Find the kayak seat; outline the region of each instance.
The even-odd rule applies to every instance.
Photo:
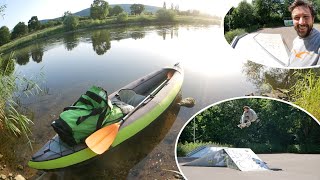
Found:
[[[118,96],[122,102],[126,103],[135,107],[141,102],[142,102],[145,97],[145,96],[138,94],[133,90],[131,89],[121,89],[118,93],[119,96]]]

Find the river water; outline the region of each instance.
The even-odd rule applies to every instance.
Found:
[[[235,54],[224,38],[223,29],[216,25],[208,26],[198,26],[181,25],[177,26],[160,26],[121,28],[88,30],[75,33],[70,33],[55,37],[42,40],[22,48],[15,50],[16,61],[15,72],[30,79],[35,79],[44,90],[40,95],[30,98],[22,99],[21,103],[33,112],[34,122],[32,130],[33,151],[20,144],[16,146],[16,155],[25,164],[32,154],[55,134],[49,123],[58,117],[63,108],[71,104],[93,84],[104,88],[110,93],[140,77],[166,66],[171,66],[178,62],[183,66],[185,75],[184,81],[179,99],[187,97],[192,97],[196,99],[196,105],[192,108],[178,107],[174,104],[167,112],[160,117],[160,121],[151,126],[138,136],[111,152],[105,154],[93,162],[83,166],[46,174],[47,179],[60,178],[58,179],[99,178],[114,177],[118,179],[128,178],[133,179],[155,179],[172,178],[174,174],[169,170],[177,170],[174,158],[174,148],[177,135],[184,124],[191,116],[203,108],[218,101],[257,92],[264,81],[264,73],[260,73],[264,67],[248,62]],[[30,176],[34,175],[36,171],[26,167],[25,171]],[[278,79],[268,76],[270,81],[279,81]],[[273,73],[278,75],[282,73],[278,70]]]

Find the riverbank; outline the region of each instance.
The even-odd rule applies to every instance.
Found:
[[[105,28],[105,29],[117,27],[125,27],[136,26],[164,25],[180,24],[205,25],[220,25],[221,19],[211,17],[199,16],[176,16],[172,22],[164,22],[157,20],[155,16],[148,16],[143,16],[128,17],[128,20],[122,23],[120,23],[114,18],[107,19],[103,20],[97,20],[89,19],[80,21],[78,26],[76,30],[72,31],[66,31],[62,25],[60,25],[35,32],[36,33],[29,34],[20,38],[10,42],[0,47],[0,54],[2,53],[4,54],[16,49],[34,42],[40,40],[47,38],[61,35],[65,33],[79,32],[91,29],[98,29]]]

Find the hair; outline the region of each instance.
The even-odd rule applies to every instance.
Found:
[[[311,3],[304,0],[295,0],[288,8],[289,12],[292,13],[292,12],[296,7],[303,6],[307,8],[309,8],[309,9],[311,13],[312,17],[315,17],[315,11]]]
[[[250,109],[249,106],[243,106],[243,109]]]

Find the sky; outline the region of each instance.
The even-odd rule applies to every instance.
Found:
[[[0,27],[4,25],[11,29],[19,22],[25,22],[26,26],[32,16],[37,16],[39,20],[46,19],[52,19],[57,17],[61,17],[66,11],[70,11],[74,13],[90,7],[94,0],[0,0],[0,5],[6,5],[7,7],[4,13],[4,17],[0,17]],[[232,6],[236,6],[241,0],[105,0],[110,4],[132,4],[137,3],[162,7],[164,2],[166,2],[167,7],[170,7],[172,2],[175,5],[179,5],[180,10],[195,9],[214,15],[223,17]]]

